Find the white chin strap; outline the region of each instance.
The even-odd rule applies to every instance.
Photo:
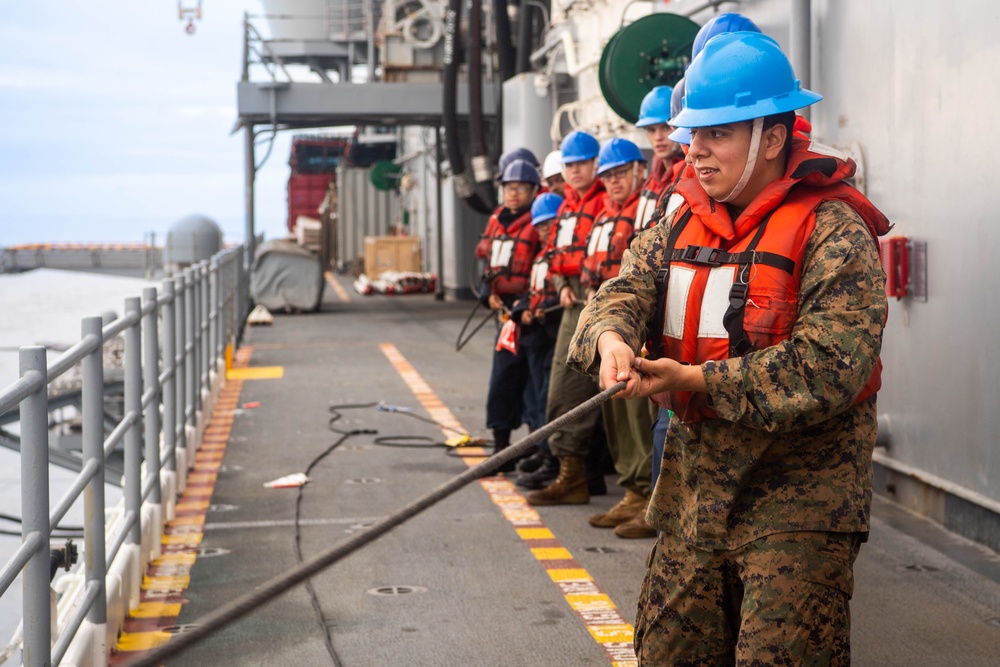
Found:
[[[761,141],[763,121],[763,117],[757,117],[753,122],[751,140],[746,165],[741,177],[730,193],[723,198],[716,199],[717,201],[724,202],[729,202],[739,196],[745,188],[753,173],[758,155]]]

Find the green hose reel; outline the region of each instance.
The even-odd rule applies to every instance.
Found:
[[[638,121],[641,102],[645,95],[656,86],[665,85],[674,86],[683,75],[690,60],[694,39],[701,26],[688,18],[669,13],[654,13],[639,19],[621,29],[610,40],[602,53],[598,70],[600,86],[605,99],[614,112],[630,123]]]
[[[370,173],[370,181],[375,188],[380,191],[390,191],[398,188],[403,169],[401,165],[395,163],[391,160],[382,160],[375,163],[372,167]]]

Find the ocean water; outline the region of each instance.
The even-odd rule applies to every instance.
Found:
[[[45,345],[49,347],[49,362],[62,350],[80,339],[81,321],[84,317],[111,314],[116,317],[124,313],[124,298],[141,297],[143,288],[149,286],[159,287],[160,283],[134,278],[45,269],[19,274],[0,274],[0,312],[4,312],[4,322],[0,330],[0,388],[8,386],[18,378],[18,347],[28,345]],[[21,515],[21,489],[20,456],[14,452],[0,447],[0,512],[17,516]],[[0,646],[6,646],[22,615],[21,583],[19,578],[0,599]],[[50,503],[55,503],[63,496],[74,476],[72,472],[53,466],[50,475]],[[0,535],[0,567],[8,561],[22,543],[20,537]],[[67,525],[83,525],[82,498],[69,512],[63,522]],[[106,487],[106,502],[110,505],[117,502],[122,493],[115,487]],[[0,520],[3,530],[20,531],[18,524]]]

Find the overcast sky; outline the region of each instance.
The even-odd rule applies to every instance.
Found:
[[[220,224],[227,242],[242,240],[244,223],[243,133],[229,136],[237,117],[235,88],[242,64],[242,12],[263,13],[259,3],[251,0],[202,0],[202,17],[193,36],[186,33],[175,1],[106,0],[96,3],[59,0],[55,2],[5,2],[0,31],[0,246],[36,242],[142,242],[145,233],[156,232],[160,244],[172,223],[191,213],[205,214]],[[272,155],[257,177],[257,230],[270,238],[283,236],[289,134],[277,141]],[[195,7],[198,0],[180,0],[183,7]]]

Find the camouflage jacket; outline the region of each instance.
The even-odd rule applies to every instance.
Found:
[[[673,418],[668,430],[662,465],[647,517],[655,527],[678,535],[694,546],[707,549],[733,549],[768,534],[802,530],[868,532],[872,485],[871,457],[876,435],[876,399],[853,404],[874,368],[881,346],[882,331],[887,311],[883,273],[872,237],[861,218],[843,202],[827,201],[816,209],[816,226],[805,250],[796,324],[789,341],[703,366],[710,397],[719,417],[687,425]],[[656,297],[653,275],[662,262],[670,220],[639,234],[624,255],[620,276],[606,281],[581,316],[567,359],[571,367],[583,373],[597,373],[596,339],[605,330],[615,331],[638,352]]]

